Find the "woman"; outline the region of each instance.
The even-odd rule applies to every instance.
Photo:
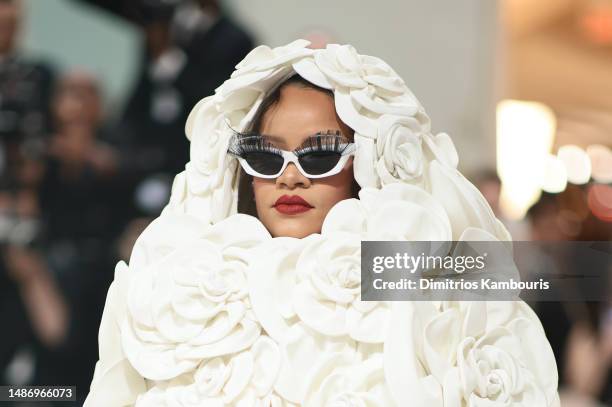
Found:
[[[191,160],[175,180],[171,200],[161,216],[144,231],[134,247],[129,264],[119,263],[109,292],[100,330],[100,356],[86,406],[210,405],[278,406],[301,405],[443,406],[490,405],[558,406],[556,364],[538,319],[523,302],[361,302],[360,297],[360,244],[362,240],[509,240],[509,236],[476,189],[456,169],[457,155],[448,135],[432,135],[424,109],[393,70],[380,59],[358,54],[351,46],[329,45],[325,50],[309,50],[307,41],[299,40],[280,48],[256,47],[239,65],[228,81],[194,107],[185,127],[191,143]]]
[[[335,111],[333,93],[308,82],[298,75],[294,75],[269,94],[264,100],[250,126],[250,133],[235,133],[231,150],[250,174],[243,169],[240,175],[238,211],[258,217],[273,236],[305,237],[313,233],[320,233],[323,220],[329,211],[337,202],[357,196],[358,184],[354,181],[352,167],[352,155],[354,151],[353,130],[343,123]],[[285,162],[277,154],[279,149],[298,152],[298,162],[317,173],[310,177],[291,162],[282,170]],[[269,173],[258,175],[257,170]],[[249,163],[260,167],[252,168]]]

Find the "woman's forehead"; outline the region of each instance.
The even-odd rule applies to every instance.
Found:
[[[336,112],[333,98],[326,93],[311,88],[293,85],[282,88],[280,100],[269,108],[263,115],[260,132],[267,135],[271,141],[283,148],[292,149],[297,147],[308,137],[321,132],[338,131],[348,138],[352,138],[352,130],[341,121]]]

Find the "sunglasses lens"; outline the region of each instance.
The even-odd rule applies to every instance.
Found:
[[[337,164],[341,158],[341,154],[334,152],[329,152],[323,151],[321,152],[310,152],[299,157],[299,162],[306,173],[313,175],[322,175],[332,170]]]
[[[250,152],[245,154],[244,158],[251,168],[260,174],[265,175],[274,175],[278,173],[283,166],[284,160],[282,156],[275,154],[268,153],[264,152]]]

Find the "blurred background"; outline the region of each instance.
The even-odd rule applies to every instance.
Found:
[[[128,258],[135,238],[162,209],[168,198],[173,177],[188,161],[188,144],[182,128],[192,106],[227,79],[235,66],[256,44],[281,45],[300,37],[311,40],[315,48],[330,43],[352,43],[360,53],[375,55],[387,61],[404,79],[428,111],[435,132],[449,132],[461,156],[460,169],[475,183],[517,240],[612,240],[612,0],[405,0],[386,3],[312,0],[298,9],[293,1],[269,0],[0,0],[0,317],[5,327],[0,337],[0,384],[76,385],[80,405],[85,398],[97,357],[97,330],[116,261]],[[612,308],[610,302],[533,303],[541,318],[558,362],[563,406],[612,406]]]

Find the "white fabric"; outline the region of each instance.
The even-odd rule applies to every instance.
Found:
[[[161,216],[146,229],[136,243],[128,266],[120,262],[109,293],[100,332],[100,356],[86,406],[375,406],[558,406],[556,365],[539,320],[525,303],[416,302],[412,303],[360,302],[360,240],[511,240],[477,189],[457,171],[458,156],[448,134],[433,135],[424,109],[396,73],[382,59],[358,54],[350,45],[332,45],[320,50],[308,49],[308,41],[300,40],[279,48],[259,47],[250,52],[224,84],[194,107],[185,127],[191,143],[191,160],[174,181],[171,199]],[[302,239],[272,237],[258,219],[237,213],[238,162],[226,154],[230,133],[225,121],[238,130],[247,125],[267,92],[295,71],[309,81],[334,92],[337,113],[355,132],[356,151],[354,174],[362,188],[358,198],[341,201],[327,214],[321,233]]]

